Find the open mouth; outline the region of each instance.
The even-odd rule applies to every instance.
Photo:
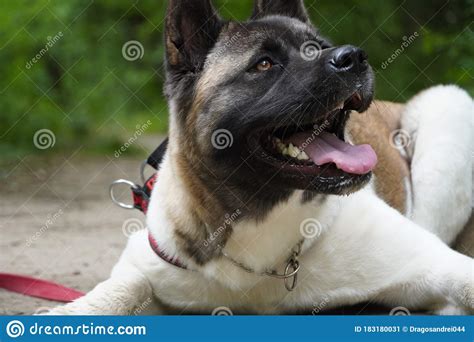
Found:
[[[298,182],[298,187],[307,188],[319,182],[324,182],[323,192],[334,192],[331,188],[337,188],[337,192],[342,192],[343,183],[349,187],[363,183],[370,179],[370,175],[377,163],[377,155],[370,145],[353,145],[345,140],[345,132],[346,124],[353,110],[358,111],[362,109],[362,97],[358,91],[345,100],[339,103],[331,110],[325,114],[316,116],[315,121],[301,125],[294,124],[256,131],[249,137],[249,144],[257,147],[259,158],[266,163],[278,168],[287,178],[296,179],[305,179],[307,182]],[[309,182],[314,184],[303,184]]]

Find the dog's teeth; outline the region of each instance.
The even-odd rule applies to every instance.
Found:
[[[309,158],[307,154],[296,146],[295,146],[291,143],[289,143],[289,145],[284,144],[279,138],[274,138],[274,143],[277,149],[282,155],[287,156],[300,160],[309,160]]]
[[[289,157],[297,158],[295,157],[299,154],[295,151],[295,148],[291,142],[289,146],[288,144],[288,154],[291,156]]]
[[[301,151],[299,155],[297,157],[298,160],[309,160],[309,156],[303,151]]]
[[[282,153],[286,147],[286,145],[282,143],[280,139],[275,137],[274,136],[273,141],[274,145],[279,152]]]
[[[288,152],[291,157],[296,158],[297,158],[301,151],[300,151],[298,147],[294,146],[291,142],[289,145]]]

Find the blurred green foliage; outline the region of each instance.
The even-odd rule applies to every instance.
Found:
[[[137,128],[149,119],[152,123],[146,133],[165,132],[167,125],[167,107],[162,93],[163,73],[163,24],[166,1],[86,0],[5,1],[0,2],[0,157],[17,156],[36,150],[32,140],[35,132],[44,128],[50,129],[56,136],[55,150],[83,146],[88,150],[113,151],[129,138]],[[456,83],[474,94],[474,38],[472,30],[472,20],[474,16],[474,0],[395,1],[355,0],[338,1],[330,0],[307,0],[306,4],[315,25],[336,44],[348,43],[361,46],[367,51],[377,76],[377,98],[404,101],[423,88],[439,83]],[[252,0],[219,0],[214,2],[223,17],[244,21],[251,14]],[[138,40],[144,48],[143,58],[128,62],[122,55],[122,45],[131,40]],[[419,36],[391,63],[382,68],[382,64],[416,31]],[[45,46],[61,33],[62,37],[45,51]],[[37,55],[41,57],[35,62],[31,62]]]

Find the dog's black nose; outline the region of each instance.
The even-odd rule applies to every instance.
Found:
[[[350,45],[345,45],[335,49],[332,53],[332,56],[329,61],[331,68],[337,72],[345,72],[349,71],[356,72],[360,72],[365,71],[368,67],[367,61],[368,57],[366,53],[361,49]]]

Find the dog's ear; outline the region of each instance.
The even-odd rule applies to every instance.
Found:
[[[254,11],[251,18],[254,19],[258,19],[270,15],[282,15],[298,19],[306,23],[311,23],[305,7],[303,0],[255,0]]]
[[[165,36],[167,63],[170,68],[181,71],[196,71],[203,67],[206,56],[215,43],[218,37],[223,24],[216,13],[210,1],[211,0],[169,0],[169,3],[166,16],[166,23]]]

